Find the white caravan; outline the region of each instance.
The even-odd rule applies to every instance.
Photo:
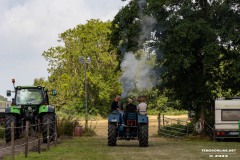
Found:
[[[215,139],[234,138],[240,138],[240,99],[233,99],[231,100],[216,100],[215,103],[215,128],[214,137]]]

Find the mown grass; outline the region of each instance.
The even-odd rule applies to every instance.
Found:
[[[226,155],[230,156],[226,159],[239,159],[240,155],[240,142],[219,142],[201,141],[177,140],[154,137],[150,138],[149,143],[149,147],[145,147],[143,148],[138,146],[138,141],[118,141],[117,146],[113,147],[107,146],[107,137],[93,136],[95,137],[79,137],[64,141],[56,147],[52,146],[49,151],[45,151],[40,154],[34,152],[30,152],[28,158],[24,158],[23,152],[14,159],[21,160],[28,160],[26,159],[35,160],[33,159],[42,160],[143,160],[172,159],[184,160],[187,159],[209,159],[209,154],[202,152],[202,149],[237,149],[233,154],[215,153],[217,154]],[[11,156],[4,159],[11,159]]]

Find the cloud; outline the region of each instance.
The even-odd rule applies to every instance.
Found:
[[[35,78],[46,77],[48,76],[47,69],[47,63],[41,55],[44,51],[52,47],[59,45],[58,41],[58,35],[68,29],[73,28],[79,24],[84,24],[87,20],[94,19],[100,19],[104,21],[112,20],[121,7],[125,4],[120,0],[6,0],[8,1],[0,0],[0,11],[1,9],[0,20],[1,22],[0,29],[0,95],[5,95],[5,91],[12,88],[11,81],[12,78],[16,78],[16,84],[21,85],[32,85]]]

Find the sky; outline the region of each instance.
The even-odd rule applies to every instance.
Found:
[[[0,79],[0,95],[6,97],[6,90],[13,90],[12,81],[13,77],[16,81],[16,85],[33,85],[34,78],[43,78],[47,79],[49,75],[47,71],[48,64],[42,55],[42,53],[50,48],[60,45],[58,41],[58,35],[71,28],[75,27],[79,24],[84,24],[91,19],[99,19],[103,21],[112,20],[117,13],[129,1],[113,0],[0,0]]]

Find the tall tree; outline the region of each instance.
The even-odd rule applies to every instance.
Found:
[[[116,50],[110,48],[110,44],[108,37],[111,32],[110,28],[111,24],[110,22],[102,22],[98,20],[90,20],[84,25],[79,25],[60,34],[60,41],[64,43],[64,46],[60,46],[53,48],[51,48],[43,53],[43,55],[49,63],[49,68],[48,70],[51,75],[48,80],[51,85],[58,90],[58,95],[55,100],[60,107],[76,110],[83,113],[85,109],[84,70],[84,64],[80,64],[79,58],[82,57],[86,58],[90,56],[91,61],[86,67],[86,79],[88,91],[88,100],[89,112],[95,113],[106,114],[109,109],[111,98],[116,94],[120,92],[120,87],[118,83],[118,78],[119,74],[116,70],[118,63],[116,59]]]
[[[183,108],[196,110],[198,114],[198,118],[205,119],[205,114],[207,110],[213,107],[214,101],[217,97],[231,97],[239,93],[239,89],[240,76],[239,72],[240,68],[239,62],[240,58],[240,50],[239,46],[240,40],[240,23],[239,18],[240,12],[239,5],[239,0],[213,0],[209,1],[205,0],[146,0],[146,8],[142,11],[146,14],[157,19],[157,24],[153,29],[154,39],[152,39],[152,46],[159,49],[159,61],[158,65],[162,70],[159,75],[162,79],[162,83],[160,89],[166,89],[168,92],[169,99],[179,100]],[[120,12],[133,13],[136,9],[133,4],[139,2],[139,0],[133,0],[127,7],[119,12],[115,19],[118,23],[114,21],[118,26],[122,26],[127,23],[133,24],[134,18],[128,19],[123,22],[116,19],[121,15],[125,15]],[[119,32],[112,33],[120,33],[124,31],[130,31],[131,24],[124,29],[119,27]],[[121,40],[129,41],[130,37],[126,35]],[[136,26],[135,30],[139,30],[139,26]],[[140,16],[135,18],[139,18],[143,21]],[[134,16],[134,12],[132,15],[127,17]]]
[[[163,50],[164,56],[162,61],[162,65],[167,67],[167,71],[162,75],[164,84],[168,88],[172,89],[172,97],[176,99],[180,99],[183,106],[198,111],[200,119],[205,120],[205,108],[213,105],[213,100],[220,96],[232,96],[238,93],[240,88],[237,84],[239,83],[239,75],[236,71],[240,69],[238,63],[240,59],[239,48],[239,34],[239,30],[240,24],[237,20],[239,16],[239,9],[235,8],[237,0],[235,3],[227,1],[211,1],[211,3],[205,0],[199,0],[195,2],[190,0],[174,2],[173,1],[168,4],[163,3],[158,7],[163,8],[164,17],[156,15],[160,14],[154,8],[152,12],[161,22],[163,18],[167,20],[162,23],[163,28],[159,33],[158,45]]]

